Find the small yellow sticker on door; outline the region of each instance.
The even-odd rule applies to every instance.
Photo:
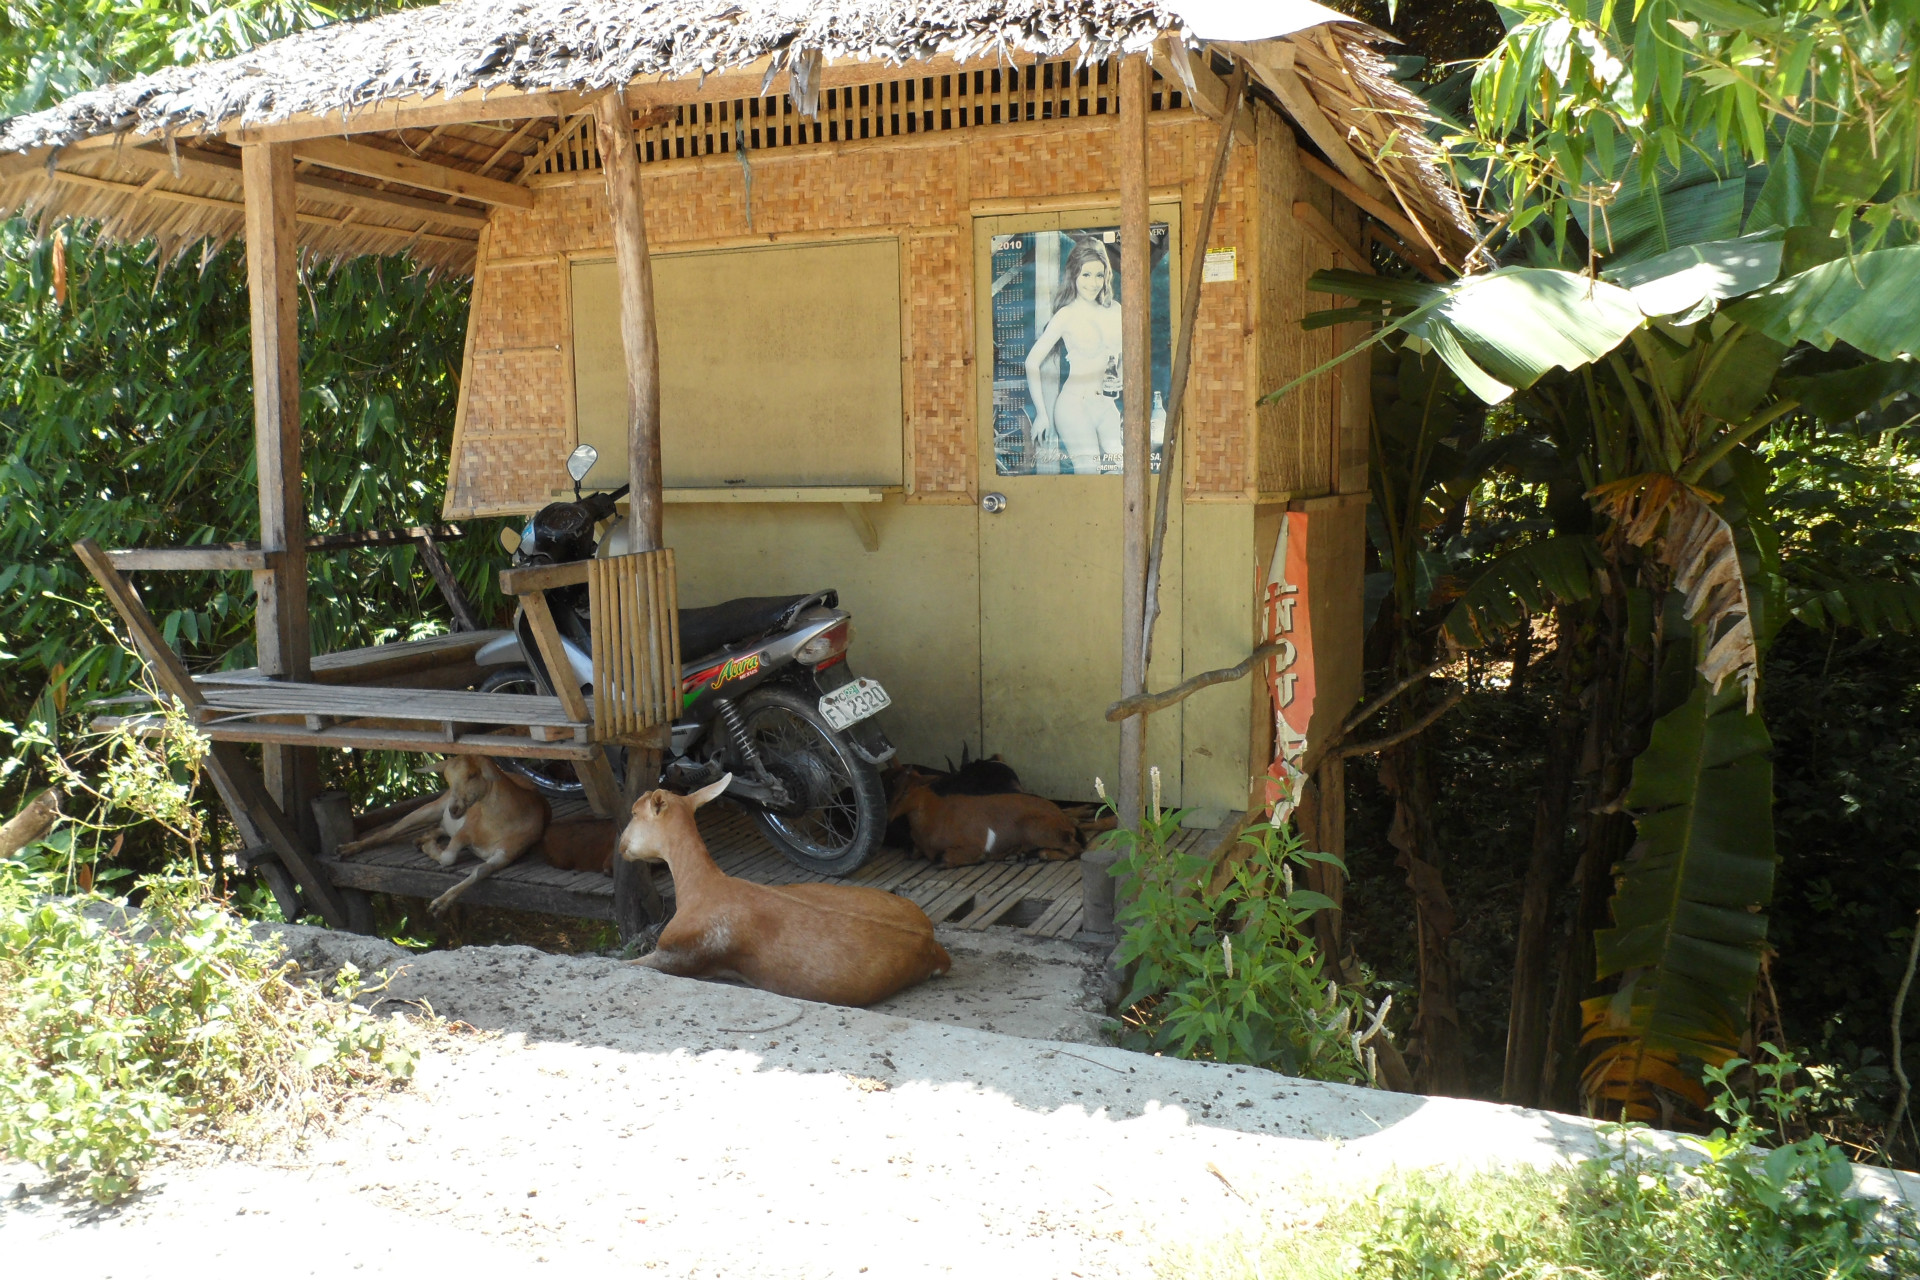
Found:
[[[1205,255],[1203,265],[1203,283],[1231,282],[1237,279],[1237,248],[1229,246],[1220,248],[1209,249]]]

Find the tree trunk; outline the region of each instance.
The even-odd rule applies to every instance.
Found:
[[[1451,951],[1451,937],[1457,922],[1439,868],[1440,855],[1431,822],[1431,791],[1421,743],[1416,739],[1383,752],[1380,770],[1381,784],[1395,800],[1395,811],[1387,837],[1398,851],[1396,864],[1405,872],[1414,898],[1418,944],[1419,1005],[1413,1027],[1421,1059],[1418,1077],[1422,1092],[1464,1097],[1467,1085],[1464,1050],[1457,1005],[1457,974]]]
[[[1549,738],[1516,939],[1502,1098],[1517,1105],[1539,1105],[1539,1087],[1548,1034],[1549,956],[1555,895],[1566,874],[1565,862],[1567,817],[1579,743],[1579,718],[1573,707],[1573,656],[1581,640],[1571,608],[1561,607],[1558,620],[1559,704]]]

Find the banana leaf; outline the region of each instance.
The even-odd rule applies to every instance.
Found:
[[[1887,631],[1910,634],[1920,630],[1920,588],[1905,582],[1877,581],[1851,581],[1820,589],[1789,589],[1787,607],[1793,618],[1815,628],[1853,627],[1872,637]]]
[[[1664,157],[1624,154],[1615,173],[1604,179],[1596,170],[1588,170],[1594,181],[1620,183],[1612,199],[1604,204],[1575,202],[1571,207],[1577,222],[1610,267],[1618,268],[1652,259],[1686,246],[1734,239],[1741,234],[1746,204],[1747,170],[1743,161],[1722,154],[1716,143],[1684,147],[1677,167]]]
[[[1632,974],[1616,1000],[1629,1008],[1626,1020],[1643,1049],[1719,1063],[1736,1051],[1744,1030],[1746,1005],[1757,976],[1768,929],[1763,908],[1771,898],[1776,860],[1772,814],[1771,741],[1761,716],[1745,711],[1743,693],[1733,684],[1714,694],[1697,678],[1688,700],[1656,721],[1648,746],[1636,760],[1625,805],[1638,813],[1638,841],[1621,868],[1611,907],[1615,927],[1595,932],[1599,977]]]
[[[1439,284],[1385,278],[1341,270],[1318,271],[1310,278],[1309,288],[1384,306],[1348,308],[1308,316],[1308,328],[1358,318],[1393,318],[1365,343],[1275,391],[1269,400],[1391,334],[1401,331],[1424,342],[1483,402],[1499,403],[1556,368],[1575,370],[1607,354],[1643,322],[1643,314],[1625,288],[1570,272],[1547,268],[1504,268]]]
[[[1900,245],[1833,260],[1791,276],[1723,308],[1724,314],[1788,346],[1803,340],[1825,350],[1842,341],[1877,359],[1892,360],[1920,352],[1920,245]]]
[[[1536,615],[1547,611],[1555,601],[1581,601],[1594,594],[1595,572],[1605,569],[1605,560],[1596,540],[1588,535],[1560,535],[1520,546],[1497,560],[1462,593],[1442,623],[1447,634],[1463,648],[1477,648],[1494,634],[1519,624],[1525,611]]]
[[[1735,238],[1688,245],[1623,266],[1611,266],[1602,272],[1603,277],[1627,289],[1640,309],[1648,316],[1665,316],[1694,311],[1703,304],[1742,296],[1772,283],[1780,272],[1784,234],[1776,229]]]

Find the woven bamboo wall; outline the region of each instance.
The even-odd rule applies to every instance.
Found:
[[[1105,120],[1075,118],[791,150],[750,151],[751,223],[738,153],[650,163],[644,169],[648,235],[656,253],[889,227],[902,236],[907,485],[909,502],[969,502],[975,497],[976,455],[971,216],[977,212],[1014,212],[1014,203],[1112,191],[1119,185],[1113,131]],[[1238,249],[1239,279],[1203,287],[1187,410],[1189,500],[1245,501],[1259,491],[1325,492],[1331,483],[1333,390],[1324,379],[1281,404],[1254,412],[1252,398],[1334,341],[1329,334],[1301,335],[1294,324],[1307,307],[1304,275],[1331,262],[1325,250],[1303,243],[1290,215],[1292,194],[1313,183],[1293,166],[1288,128],[1263,108],[1256,110],[1259,148],[1237,146],[1209,243]],[[521,512],[537,507],[565,483],[559,462],[573,442],[567,255],[610,252],[611,234],[600,175],[591,171],[535,176],[536,206],[495,210],[477,274],[470,349],[446,503],[450,518]],[[1211,120],[1167,110],[1152,118],[1150,184],[1184,190],[1185,253],[1199,252],[1192,239],[1217,133]],[[1332,208],[1324,187],[1312,199]]]

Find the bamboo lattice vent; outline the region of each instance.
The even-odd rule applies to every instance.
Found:
[[[818,112],[811,120],[800,115],[787,95],[718,98],[634,113],[636,143],[642,164],[733,152],[743,144],[749,152],[900,136],[951,132],[1010,124],[1106,115],[1117,111],[1118,61],[1076,67],[1070,59],[1051,62],[899,79],[820,90]],[[590,111],[573,117],[526,162],[525,176],[597,171],[601,165]],[[1178,110],[1187,105],[1184,92],[1163,82],[1156,71],[1150,110]]]
[[[589,609],[593,621],[592,642],[594,738],[599,741],[625,741],[672,723],[678,710],[680,658],[677,618],[677,582],[672,549],[591,560],[589,572]]]

